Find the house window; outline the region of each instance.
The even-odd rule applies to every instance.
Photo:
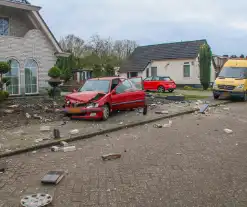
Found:
[[[185,62],[183,66],[183,76],[186,77],[190,77],[190,66],[189,62]]]
[[[138,76],[138,72],[128,72],[127,76],[128,78],[137,77]]]
[[[8,35],[9,31],[9,19],[7,18],[1,18],[0,16],[0,36],[4,36]]]
[[[20,67],[18,61],[14,59],[13,59],[9,60],[9,62],[11,67],[11,71],[6,74],[5,73],[5,77],[7,77],[9,79],[10,83],[7,87],[7,91],[8,91],[10,95],[18,95],[19,93],[19,81],[20,83],[19,77]]]
[[[157,76],[157,67],[151,67],[151,76]]]
[[[36,62],[32,59],[27,60],[27,61],[25,65],[25,93],[30,94],[37,93],[38,91],[37,87],[38,79],[37,81],[38,75],[38,66]]]
[[[147,68],[146,71],[146,77],[149,77],[149,68]]]

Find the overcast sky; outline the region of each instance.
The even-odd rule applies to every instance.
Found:
[[[58,0],[30,0],[31,3],[42,7],[41,13],[50,28],[57,38],[57,39],[68,34],[74,34],[86,39],[95,34],[105,37],[111,36],[114,39],[127,39],[136,40],[138,44],[143,45],[169,42],[202,39],[206,39],[212,48],[213,53],[221,55],[226,54],[247,55],[247,0],[179,0]]]

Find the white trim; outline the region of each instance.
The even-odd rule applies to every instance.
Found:
[[[4,0],[0,0],[0,5],[3,6],[11,7],[19,9],[27,10],[32,11],[38,11],[42,8],[41,7],[27,4],[19,3],[17,3],[9,1]]]

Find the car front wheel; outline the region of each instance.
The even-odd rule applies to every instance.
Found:
[[[103,115],[102,120],[104,120],[104,121],[108,119],[110,115],[110,109],[108,105],[107,104],[102,107],[103,109]]]
[[[159,86],[158,88],[158,92],[161,93],[165,92],[165,88],[163,86]]]
[[[221,95],[218,95],[214,94],[213,96],[215,100],[219,99],[219,96]]]

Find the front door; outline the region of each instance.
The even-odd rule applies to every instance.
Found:
[[[112,95],[112,109],[115,110],[124,110],[128,108],[129,108],[129,104],[133,101],[133,93],[131,93],[132,86],[129,80],[125,80],[117,86],[115,90],[116,92],[116,94]]]

